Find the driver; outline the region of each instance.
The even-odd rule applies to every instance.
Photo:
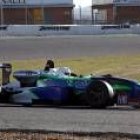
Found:
[[[44,71],[49,71],[51,69],[49,68],[54,68],[54,64],[53,60],[47,60],[47,62],[45,66]]]
[[[70,69],[71,68],[65,67],[58,67],[54,68],[54,64],[53,60],[47,60],[47,62],[45,66],[44,71],[48,73],[49,74],[61,76],[68,76],[66,75],[76,76],[76,74],[72,73]]]

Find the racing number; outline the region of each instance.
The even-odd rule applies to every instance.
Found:
[[[126,93],[120,93],[118,96],[117,100],[117,104],[120,105],[127,105],[128,103],[128,97]]]

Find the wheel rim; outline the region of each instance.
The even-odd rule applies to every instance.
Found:
[[[110,84],[105,81],[99,80],[100,81],[96,80],[98,81],[92,81],[92,83],[90,83],[90,84],[87,88],[86,96],[87,98],[87,102],[91,107],[96,108],[103,108],[107,106],[109,101],[110,101],[110,99],[114,97],[114,94],[113,89]]]

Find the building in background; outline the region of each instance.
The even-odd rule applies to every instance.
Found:
[[[98,23],[122,23],[140,23],[140,0],[93,0],[92,3],[92,19],[93,23],[97,24]]]
[[[74,5],[73,4],[73,0],[1,0],[1,8],[0,12],[1,18],[1,24],[72,24],[73,20],[73,9]]]

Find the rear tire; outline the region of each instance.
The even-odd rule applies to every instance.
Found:
[[[113,99],[114,95],[113,89],[111,85],[105,81],[99,80],[100,81],[96,80],[98,81],[94,80],[96,81],[92,81],[87,88],[86,93],[86,100],[89,105],[93,108],[106,108],[110,103]]]

